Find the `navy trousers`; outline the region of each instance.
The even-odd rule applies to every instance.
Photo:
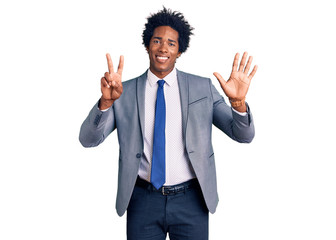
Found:
[[[208,240],[208,223],[209,213],[204,201],[200,188],[196,179],[185,183],[187,186],[192,181],[196,183],[182,191],[173,192],[169,192],[164,195],[161,189],[157,190],[149,183],[143,184],[136,184],[127,211],[127,240],[165,240],[168,232],[170,240]],[[138,183],[145,180],[137,180]]]

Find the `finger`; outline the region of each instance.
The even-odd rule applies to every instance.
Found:
[[[112,73],[114,73],[113,64],[111,57],[109,53],[106,54],[106,55],[108,66],[109,71],[110,75]]]
[[[236,53],[233,64],[232,71],[237,71],[239,56],[240,56],[239,53]]]
[[[111,82],[112,81],[111,76],[108,72],[105,72],[104,76],[108,82]]]
[[[107,72],[105,72],[104,78],[106,79],[107,83],[110,86],[108,87],[112,87],[114,88],[119,86],[120,84],[121,86],[121,82],[120,79],[116,79],[115,77],[114,80],[112,75]]]
[[[112,81],[111,83],[110,81],[110,85],[114,88],[118,88],[119,86],[119,85],[116,81]]]
[[[118,67],[118,71],[117,71],[121,76],[122,74],[122,73],[124,65],[124,56],[122,55],[121,54]]]
[[[242,57],[238,71],[243,72],[246,61],[247,55],[248,55],[247,52],[244,52],[243,57]]]
[[[119,80],[113,80],[110,84],[112,87],[117,89],[118,88],[122,88],[122,82]]]
[[[122,84],[119,84],[117,82],[115,87],[114,85],[114,90],[120,94],[124,91],[123,90]]]
[[[252,79],[254,76],[258,68],[258,67],[259,66],[255,65],[252,71],[249,76],[249,79]]]
[[[222,87],[226,85],[226,81],[224,79],[218,72],[214,72],[213,74],[217,79],[221,85]]]
[[[248,60],[247,64],[244,70],[244,73],[247,74],[248,74],[250,68],[253,58],[251,55]]]
[[[110,88],[110,87],[105,77],[102,77],[101,79],[101,83],[103,87],[105,87]]]
[[[122,84],[115,81],[113,81],[112,84],[112,91],[117,93],[121,95],[123,91],[123,87]]]

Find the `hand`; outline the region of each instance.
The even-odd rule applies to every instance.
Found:
[[[245,67],[246,60],[248,53],[244,52],[242,59],[238,68],[239,53],[236,53],[233,64],[232,72],[228,81],[225,81],[219,73],[215,72],[214,75],[218,80],[226,96],[235,101],[239,101],[244,100],[248,90],[251,80],[255,74],[257,70],[257,65],[255,65],[251,73],[248,75],[252,61],[253,57],[250,56]]]
[[[113,102],[118,99],[121,95],[123,91],[122,82],[122,74],[124,62],[124,57],[120,55],[120,58],[117,72],[114,72],[113,63],[110,54],[106,54],[109,72],[104,73],[106,74],[101,79],[101,89],[102,95],[99,108],[102,109],[106,109],[112,106]]]

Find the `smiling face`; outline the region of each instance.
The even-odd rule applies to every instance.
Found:
[[[173,69],[175,65],[176,59],[182,54],[179,52],[179,48],[178,39],[179,35],[177,31],[168,26],[162,26],[155,28],[153,35],[150,41],[149,46],[147,49],[149,55],[150,63],[150,68],[151,72],[161,79],[168,75]]]

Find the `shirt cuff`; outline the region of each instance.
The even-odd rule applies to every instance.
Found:
[[[105,112],[109,110],[109,108],[101,110],[98,108],[101,112]]]
[[[241,116],[246,116],[247,114],[247,112],[240,112],[236,110],[233,108],[232,109],[232,110]]]

